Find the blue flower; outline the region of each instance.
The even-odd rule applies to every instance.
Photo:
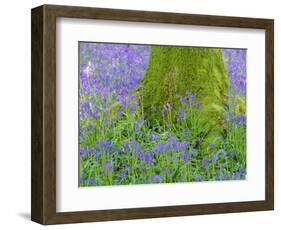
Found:
[[[242,114],[240,114],[240,115],[234,118],[233,121],[239,128],[241,125],[246,123],[246,116]]]
[[[212,155],[212,163],[214,164],[216,161],[217,156],[215,152],[213,152]]]
[[[216,149],[216,147],[214,143],[210,143],[209,145],[209,149],[210,148]]]
[[[129,142],[128,141],[124,141],[123,144],[124,151],[127,153],[128,151],[129,153]]]
[[[163,171],[164,173],[168,175],[170,175],[170,171],[169,168],[165,167],[164,166]]]
[[[152,163],[153,165],[153,160],[152,153],[150,152],[146,153],[145,152],[143,159],[144,157],[144,162],[151,165]]]
[[[149,181],[153,183],[161,183],[162,181],[162,177],[159,175],[155,174],[151,174],[149,177]]]
[[[245,174],[246,173],[246,169],[244,167],[240,167],[239,172],[241,174]]]
[[[180,121],[182,121],[185,115],[185,113],[182,108],[180,108],[177,113],[178,119]]]
[[[83,149],[85,148],[80,148],[80,154],[81,156],[85,156],[87,154],[87,150]]]
[[[221,149],[217,152],[222,155],[223,159],[224,158],[228,155],[227,154],[224,149]]]
[[[240,180],[241,175],[240,172],[236,172],[234,173],[233,174],[233,179],[236,180]]]
[[[92,130],[90,129],[93,129],[93,127],[92,123],[88,123],[88,127],[87,125],[88,129]]]
[[[189,159],[189,154],[188,154],[184,151],[185,152],[181,152],[179,155],[179,157],[184,161],[182,162],[187,163]]]
[[[202,180],[201,176],[199,175],[195,175],[194,180],[197,181],[197,182]]]
[[[103,149],[105,153],[107,153],[110,147],[111,143],[111,141],[109,140],[102,140],[101,139],[100,144]]]
[[[204,158],[201,163],[203,167],[208,167],[209,163],[209,160],[206,158]]]
[[[105,163],[105,167],[108,171],[112,171],[113,167],[113,165],[111,160],[107,160]]]
[[[96,185],[97,183],[97,182],[96,178],[89,178],[87,181],[88,184],[92,185]]]
[[[220,175],[218,174],[216,174],[216,181],[220,181],[221,179]]]

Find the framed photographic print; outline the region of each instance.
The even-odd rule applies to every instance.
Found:
[[[274,205],[274,22],[270,19],[247,18],[109,9],[50,5],[43,5],[32,10],[32,204],[31,219],[42,224],[53,224],[176,216],[267,210],[273,210]]]

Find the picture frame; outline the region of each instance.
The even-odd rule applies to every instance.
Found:
[[[167,217],[224,213],[270,210],[274,210],[274,21],[270,19],[249,18],[235,17],[156,12],[97,8],[53,5],[43,5],[32,9],[31,13],[32,33],[32,71],[31,75],[32,79],[32,146],[31,169],[31,220],[44,225],[55,224],[133,219]],[[56,130],[57,125],[56,112],[56,103],[57,91],[56,76],[57,60],[56,53],[57,49],[56,36],[57,31],[56,22],[57,18],[72,18],[101,20],[154,23],[159,23],[163,25],[182,25],[233,28],[260,29],[265,31],[265,139],[265,149],[264,153],[265,161],[265,200],[260,200],[195,204],[183,205],[170,205],[128,208],[78,211],[58,212],[56,207],[57,203],[57,178],[57,163],[56,149],[57,145]]]

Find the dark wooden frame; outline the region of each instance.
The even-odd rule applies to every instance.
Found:
[[[225,213],[251,211],[268,210],[274,210],[274,72],[274,21],[270,19],[264,19],[200,15],[172,13],[137,11],[82,7],[46,5],[32,9],[32,108],[32,164],[31,171],[32,175],[31,182],[31,220],[43,224],[53,224],[98,221],[164,217],[205,214]],[[266,166],[265,201],[257,201],[224,203],[191,205],[156,207],[123,209],[113,210],[69,212],[56,213],[56,21],[56,17],[65,17],[95,19],[114,20],[138,22],[184,24],[193,25],[214,26],[248,28],[265,29],[266,55],[265,59],[266,69],[265,73],[266,79],[266,151]]]

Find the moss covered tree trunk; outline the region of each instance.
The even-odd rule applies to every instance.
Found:
[[[200,111],[206,119],[200,125],[207,130],[216,129],[222,125],[224,112],[223,104],[228,91],[228,80],[225,66],[221,49],[211,48],[196,48],[182,47],[160,46],[152,46],[150,50],[150,58],[147,70],[142,82],[143,88],[142,100],[146,119],[152,124],[157,121],[161,123],[162,119],[161,110],[166,103],[170,104],[173,111],[177,111],[178,103],[177,95],[183,96],[188,91],[193,93],[200,102]]]

